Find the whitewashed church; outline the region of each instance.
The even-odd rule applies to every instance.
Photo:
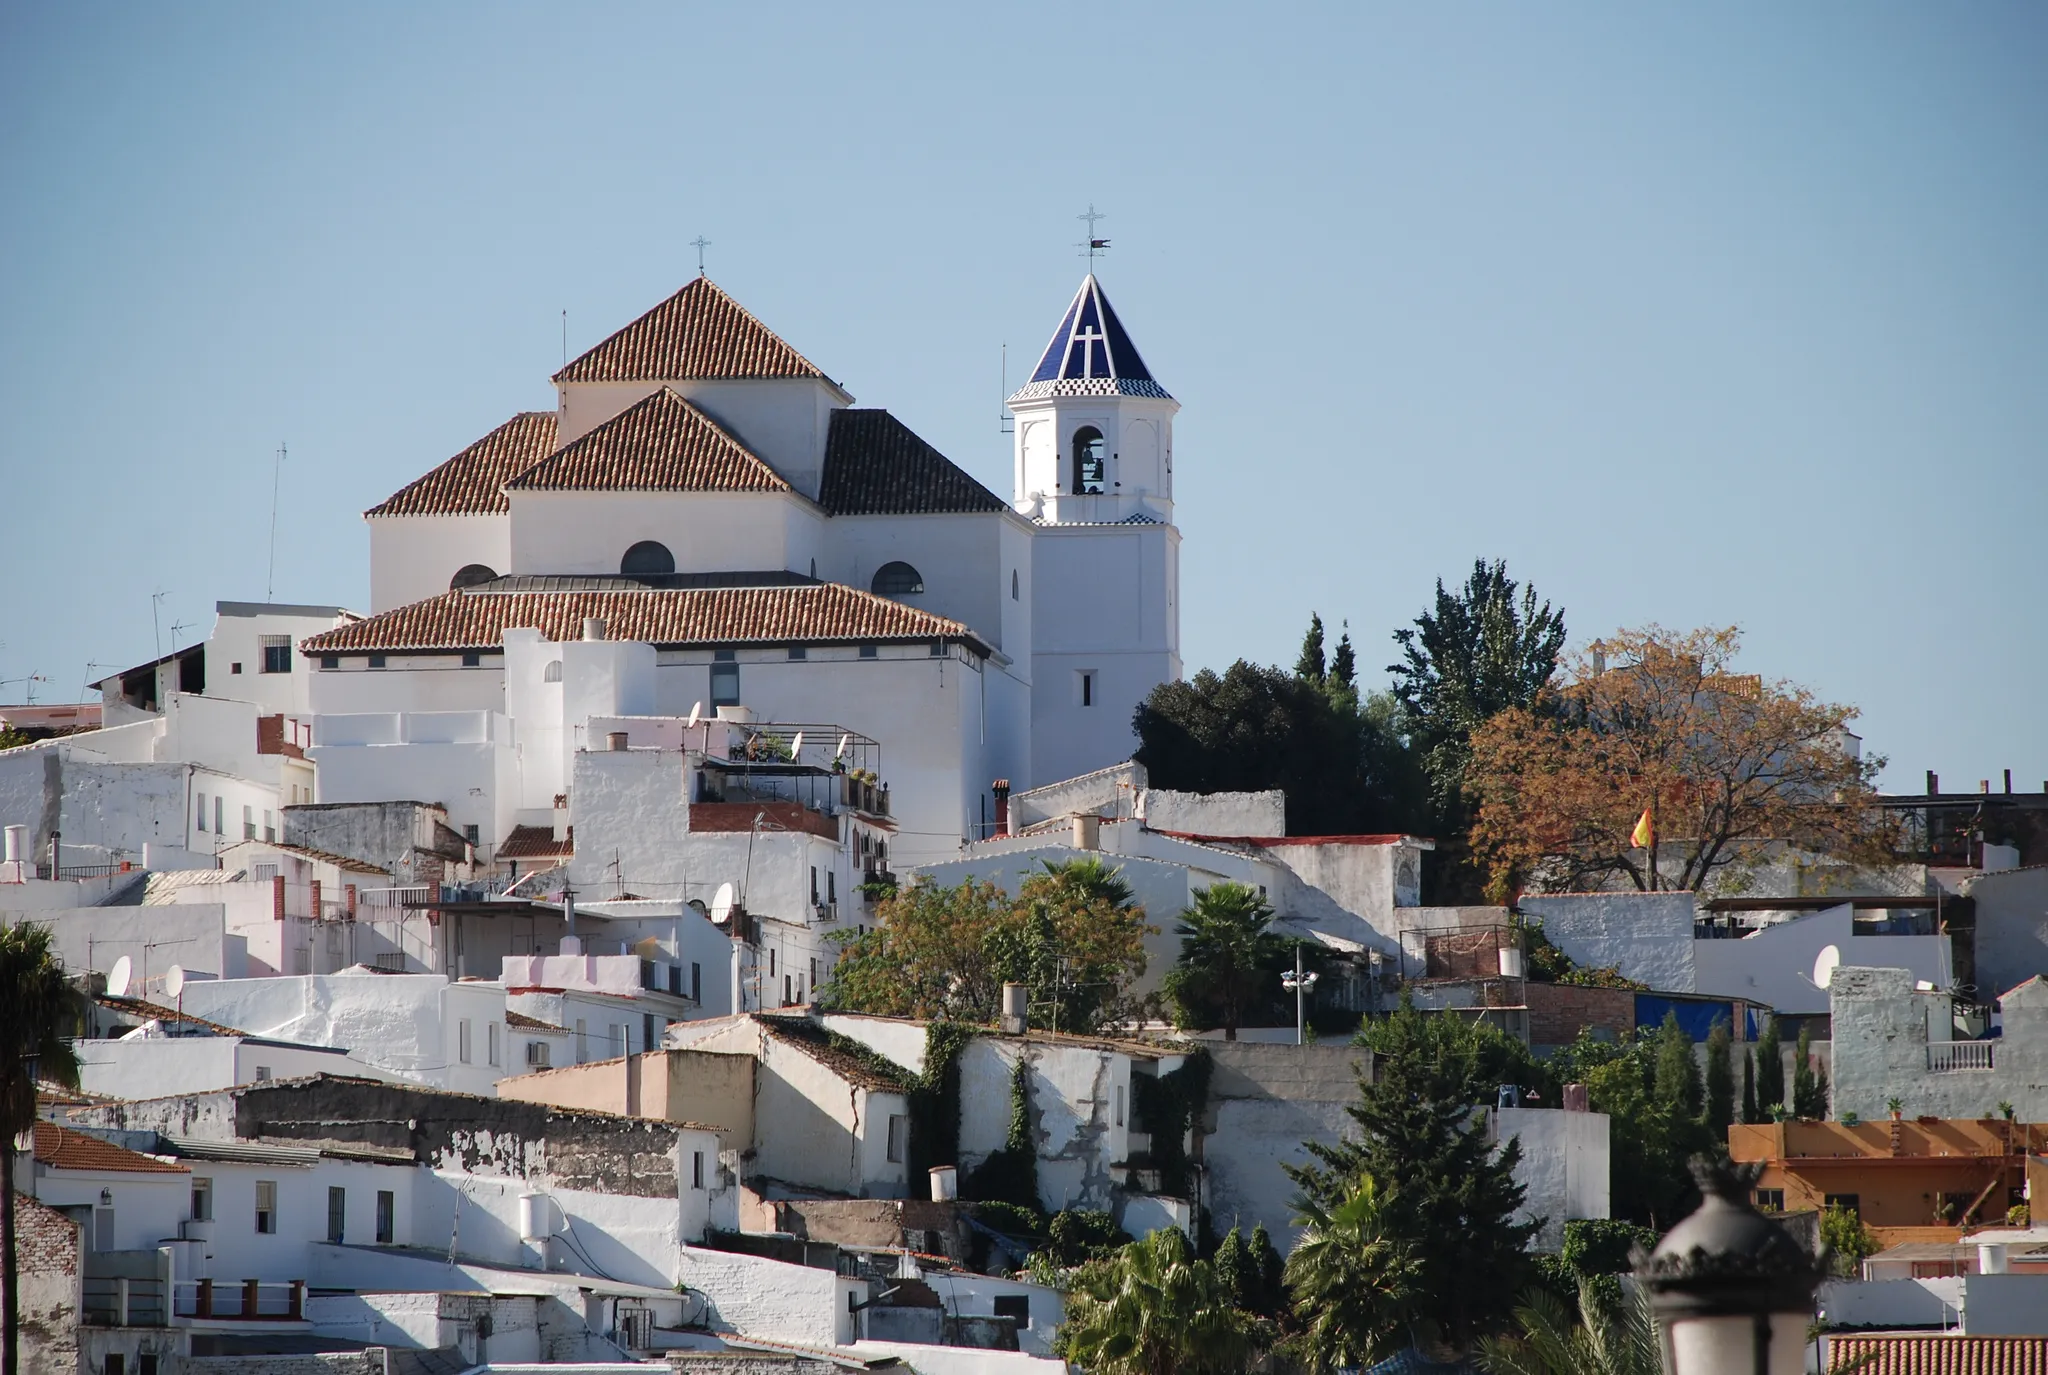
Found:
[[[1008,400],[1016,421],[1012,497],[997,497],[885,410],[871,409],[702,276],[560,370],[555,411],[519,414],[365,514],[371,531],[372,614],[303,640],[323,801],[348,793],[352,751],[383,744],[444,745],[478,774],[468,789],[432,782],[487,849],[562,793],[591,718],[748,712],[759,722],[832,723],[880,742],[904,861],[948,856],[992,822],[995,779],[1022,789],[1104,767],[1131,755],[1133,710],[1156,684],[1180,677],[1178,542],[1172,507],[1174,398],[1152,376],[1093,274],[1083,280],[1029,381]],[[591,635],[640,648],[641,660],[566,645]],[[375,751],[378,795],[390,797],[400,752]],[[462,739],[419,739],[463,718]]]

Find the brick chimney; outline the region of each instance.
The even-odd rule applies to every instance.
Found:
[[[1009,779],[996,779],[991,785],[994,798],[994,836],[1006,836],[1011,835],[1009,802],[1011,787]]]

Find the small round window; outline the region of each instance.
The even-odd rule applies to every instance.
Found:
[[[892,597],[921,594],[925,591],[925,585],[921,575],[915,567],[903,561],[891,561],[880,568],[875,574],[870,587],[875,594]]]
[[[664,576],[675,573],[675,560],[670,550],[658,541],[637,542],[627,550],[621,561],[620,575],[632,577]]]
[[[450,583],[450,590],[460,590],[490,582],[498,578],[496,572],[488,566],[480,564],[470,564],[464,566],[455,573]]]

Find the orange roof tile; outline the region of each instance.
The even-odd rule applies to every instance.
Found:
[[[536,627],[551,641],[578,640],[584,617],[605,618],[610,638],[649,642],[662,647],[723,644],[959,640],[986,652],[978,636],[963,624],[835,583],[794,585],[555,592],[451,591],[311,637],[301,645],[308,654],[480,650],[500,648],[506,628]]]
[[[110,1143],[93,1136],[39,1120],[34,1126],[33,1155],[36,1160],[57,1168],[104,1172],[190,1174],[187,1167],[159,1160]]]
[[[510,507],[501,489],[504,483],[554,452],[557,441],[557,418],[553,412],[520,413],[364,514],[368,517],[455,514],[506,513]]]
[[[2048,1375],[2048,1336],[1972,1336],[1929,1334],[1843,1335],[1829,1337],[1829,1368],[1857,1371],[1859,1375]]]
[[[506,482],[507,491],[565,490],[644,491],[790,492],[792,488],[781,476],[702,411],[665,386]]]
[[[556,840],[551,826],[515,825],[492,854],[495,860],[555,858],[567,858],[574,854],[573,827],[568,828],[569,834],[566,839]]]
[[[700,277],[566,366],[553,379],[558,382],[588,382],[766,377],[831,379],[709,280]]]

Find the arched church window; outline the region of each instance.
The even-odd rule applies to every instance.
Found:
[[[563,679],[563,666],[561,660],[557,659],[549,662],[544,668],[543,681],[547,683],[560,683]]]
[[[1101,431],[1093,426],[1083,426],[1074,433],[1072,448],[1075,474],[1074,489],[1075,493],[1101,493],[1105,486],[1106,455],[1104,438]]]
[[[920,594],[926,590],[921,574],[909,563],[901,561],[892,561],[879,568],[871,582],[871,591],[878,595],[893,597]]]
[[[498,575],[490,567],[480,564],[470,564],[464,566],[455,573],[450,582],[450,590],[460,590],[495,580]]]
[[[648,540],[636,543],[627,550],[621,561],[620,569],[621,575],[636,577],[662,576],[675,573],[675,561],[671,551],[660,542]]]

